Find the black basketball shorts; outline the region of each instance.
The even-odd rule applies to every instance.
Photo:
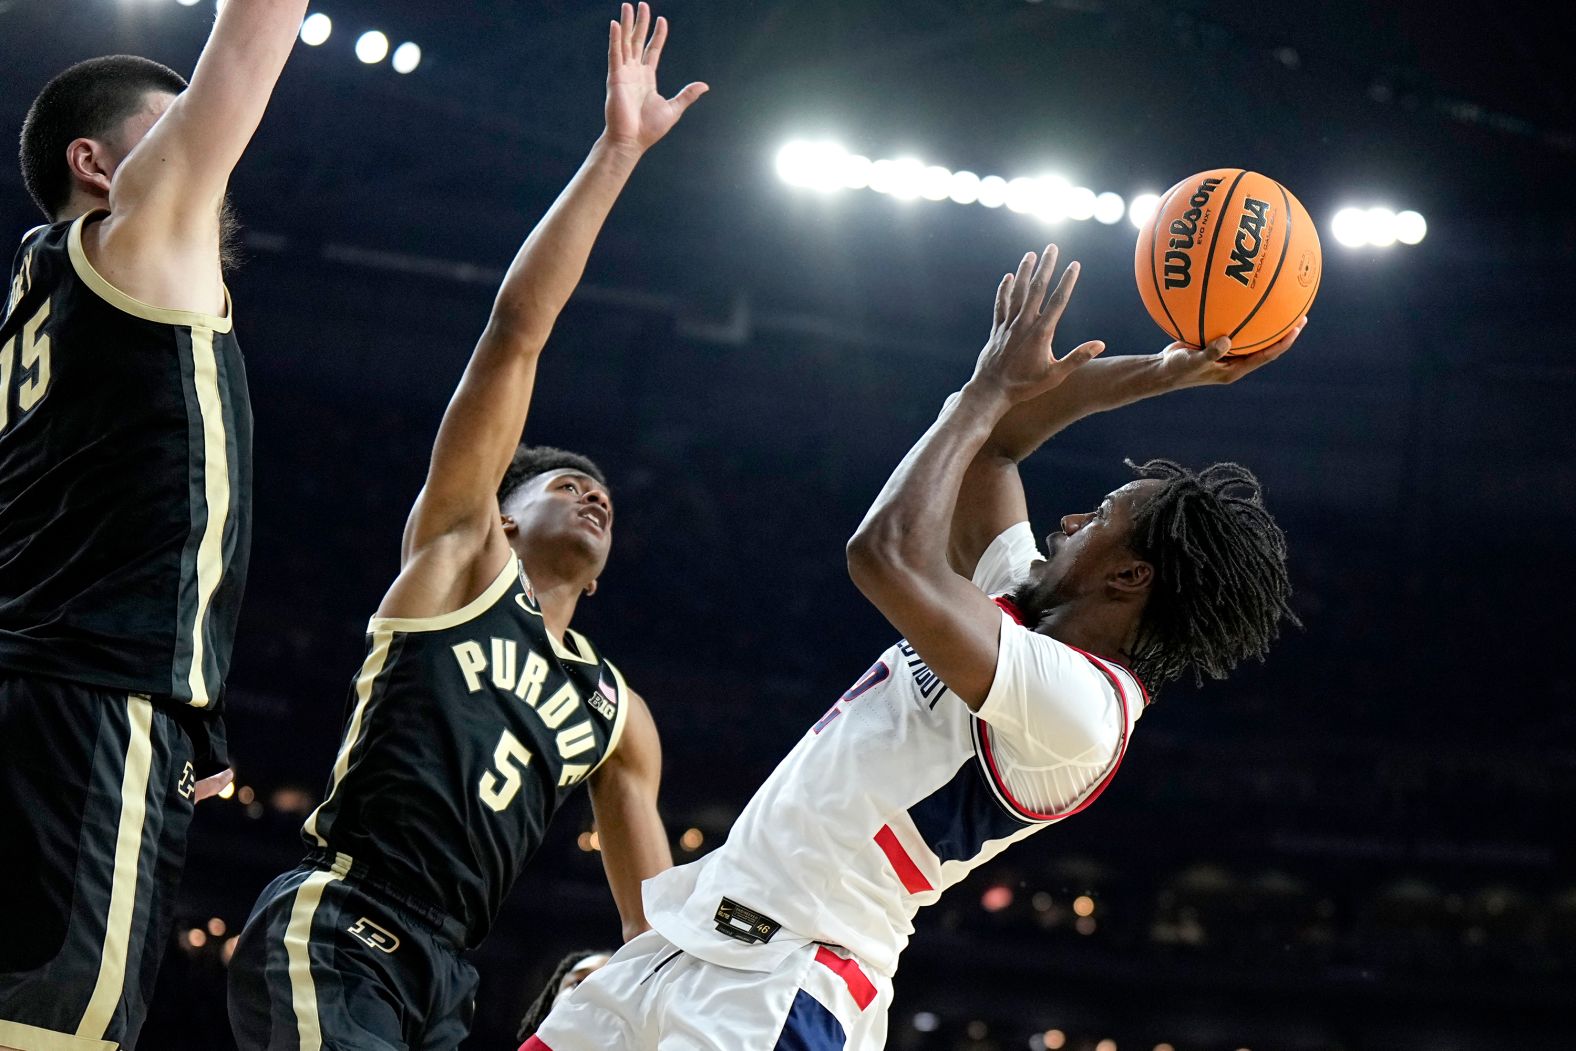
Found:
[[[239,939],[229,970],[229,1013],[238,1051],[451,1051],[461,1043],[473,1022],[478,973],[461,955],[460,934],[454,921],[434,922],[369,881],[352,876],[350,858],[340,855],[317,863],[310,860],[277,878],[263,891]]]
[[[0,671],[0,983],[0,1046],[32,1051],[111,1051],[136,1044],[173,919],[170,909],[183,866],[196,785],[190,738],[173,717],[143,696]]]

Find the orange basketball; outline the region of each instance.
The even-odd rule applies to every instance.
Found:
[[[1318,232],[1302,204],[1278,182],[1256,172],[1230,168],[1206,171],[1179,182],[1162,197],[1153,216],[1139,232],[1134,268],[1142,299],[1151,316],[1173,339],[1200,347],[1224,335],[1232,340],[1231,354],[1248,354],[1267,348],[1281,338],[1311,306],[1322,276],[1322,256]]]

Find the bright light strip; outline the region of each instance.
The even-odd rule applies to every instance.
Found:
[[[387,37],[381,31],[372,30],[362,34],[358,39],[355,45],[355,52],[359,60],[366,64],[375,64],[381,62],[389,53],[389,43]]]
[[[1408,210],[1397,213],[1386,207],[1359,208],[1345,206],[1335,214],[1329,229],[1339,244],[1349,248],[1388,248],[1397,244],[1418,245],[1427,234],[1427,222],[1419,212]]]
[[[306,45],[316,47],[326,42],[330,37],[332,30],[332,20],[325,14],[318,12],[306,17],[300,29],[300,39]]]
[[[1009,179],[996,175],[979,175],[971,171],[953,171],[911,156],[894,159],[874,159],[849,152],[835,141],[793,139],[781,147],[775,158],[777,175],[789,185],[829,196],[845,190],[868,190],[903,201],[946,201],[994,209],[1002,207],[1052,224],[1067,220],[1115,225],[1125,219],[1141,230],[1152,218],[1162,198],[1153,192],[1142,192],[1128,200],[1118,193],[1074,185],[1061,175],[1021,176]],[[1429,231],[1425,217],[1412,210],[1396,212],[1384,207],[1350,208],[1338,210],[1329,228],[1336,241],[1346,247],[1417,245]],[[400,61],[398,51],[394,58],[398,70]]]

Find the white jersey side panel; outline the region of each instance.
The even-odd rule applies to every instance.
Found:
[[[904,640],[890,648],[809,730],[752,798],[722,846],[705,858],[655,876],[644,884],[646,916],[663,936],[686,951],[714,963],[754,970],[771,969],[795,949],[813,941],[844,946],[871,967],[890,976],[911,934],[914,914],[1007,846],[1089,804],[1114,771],[1142,705],[1140,688],[1125,670],[1027,630],[1003,611],[996,679],[977,716],[944,685]],[[1009,589],[1040,556],[1026,522],[998,536],[980,560],[973,582],[991,596]],[[724,898],[782,924],[766,943],[742,941],[719,932],[717,912]]]

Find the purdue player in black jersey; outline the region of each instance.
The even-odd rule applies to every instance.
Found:
[[[10,272],[0,333],[0,932],[0,1049],[108,1049],[135,1044],[170,925],[169,901],[182,870],[192,805],[228,780],[219,708],[246,568],[250,534],[251,414],[221,263],[222,207],[230,174],[257,126],[298,31],[307,0],[228,0],[190,80],[146,59],[118,55],[75,65],[46,85],[27,115],[20,143],[24,181],[48,221],[25,236]]]
[[[706,86],[692,83],[670,101],[657,92],[656,73],[668,26],[642,3],[610,26],[605,131],[574,178],[526,241],[507,273],[486,327],[439,428],[426,481],[405,527],[401,570],[368,628],[368,654],[352,688],[347,726],[323,804],[304,823],[308,859],[265,888],[239,940],[230,968],[230,1015],[240,1049],[454,1048],[469,1029],[478,975],[460,952],[481,942],[558,806],[582,783],[589,784],[607,874],[627,939],[645,928],[639,883],[672,863],[657,805],[661,749],[646,705],[592,643],[569,626],[580,598],[593,592],[608,557],[614,513],[604,476],[589,460],[559,450],[519,447],[540,354],[556,318],[578,281],[599,229],[642,153],[665,135]]]

